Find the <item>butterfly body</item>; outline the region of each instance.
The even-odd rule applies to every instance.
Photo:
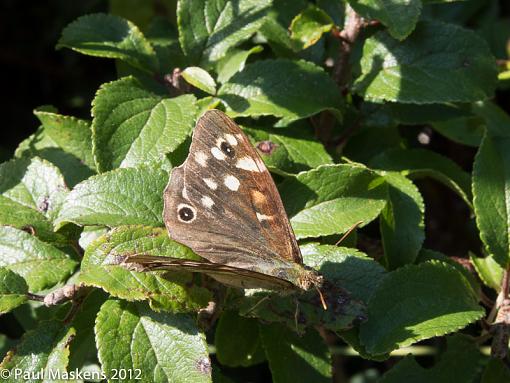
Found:
[[[163,257],[132,257],[131,262],[136,262],[149,269],[174,269],[204,272],[226,285],[245,288],[265,288],[284,292],[307,289],[321,284],[322,277],[304,266],[299,248],[274,182],[264,163],[243,132],[229,117],[217,110],[209,110],[199,120],[195,128],[188,157],[182,165],[173,169],[169,182],[164,192],[164,222],[171,238],[189,247],[206,261],[199,262]]]

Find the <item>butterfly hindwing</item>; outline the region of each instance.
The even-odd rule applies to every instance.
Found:
[[[193,249],[197,254],[212,262],[265,273],[282,265],[295,263],[302,264],[301,255],[281,200],[271,176],[260,157],[240,128],[222,112],[212,110],[207,112],[200,118],[194,131],[189,155],[184,164],[172,171],[171,180],[164,193],[165,207],[164,220],[171,237]]]

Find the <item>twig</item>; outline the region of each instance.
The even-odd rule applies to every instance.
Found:
[[[338,56],[334,64],[332,72],[332,77],[339,87],[342,92],[344,92],[349,82],[350,72],[350,67],[349,63],[352,50],[354,44],[364,25],[363,19],[347,4],[346,9],[346,18],[343,30],[333,29],[332,34],[339,39],[340,43],[338,52]],[[316,131],[316,136],[327,146],[331,138],[335,122],[334,116],[328,111],[321,112],[319,127]]]
[[[46,307],[57,305],[65,302],[71,300],[73,300],[82,295],[85,289],[89,289],[85,285],[81,284],[77,285],[73,284],[74,285],[66,285],[53,291],[48,294],[44,296],[39,295],[31,293],[27,293],[26,295],[28,299],[35,301],[43,302]]]
[[[493,335],[493,339],[491,345],[491,356],[500,359],[506,359],[508,352],[508,345],[510,337],[510,299],[508,299],[509,288],[510,270],[505,268],[503,275],[501,286],[501,290],[488,318],[489,323],[492,323],[490,331]]]
[[[349,4],[346,5],[346,18],[343,30],[338,33],[340,40],[340,45],[337,59],[333,68],[333,78],[342,90],[347,85],[350,73],[350,69],[349,62],[352,48],[364,25],[363,19],[355,12]]]

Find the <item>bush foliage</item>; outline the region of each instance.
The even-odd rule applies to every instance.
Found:
[[[495,92],[505,92],[509,73],[507,45],[510,32],[497,5],[475,0],[456,3],[445,0],[183,0],[173,1],[111,1],[111,14],[87,14],[68,24],[56,46],[103,59],[114,59],[118,77],[100,87],[92,101],[90,121],[60,114],[55,107],[43,106],[34,111],[41,127],[18,146],[14,158],[0,165],[0,313],[11,312],[26,332],[18,341],[3,337],[3,370],[103,372],[108,380],[156,382],[241,382],[265,364],[276,383],[342,381],[348,373],[340,370],[348,349],[357,355],[354,371],[363,382],[375,374],[385,382],[424,381],[501,382],[510,380],[507,357],[509,332],[508,273],[510,262],[510,118],[494,99]],[[271,292],[227,289],[196,273],[134,272],[111,263],[118,254],[140,253],[197,259],[197,255],[169,238],[162,222],[162,194],[172,168],[182,163],[188,152],[192,130],[198,117],[211,107],[223,110],[241,125],[254,144],[270,140],[275,150],[262,156],[275,179],[307,265],[320,271],[338,295],[335,310],[323,310],[318,302],[306,296],[280,296]],[[418,187],[427,177],[451,190],[470,217],[455,219],[479,244],[461,259],[424,247],[427,202]],[[477,152],[471,164],[463,168],[446,155],[426,146],[432,135]],[[425,369],[417,361],[422,348],[440,356]],[[409,354],[391,368],[384,361],[408,347]],[[338,238],[361,220],[362,225],[337,246]],[[420,132],[418,143],[409,132]]]

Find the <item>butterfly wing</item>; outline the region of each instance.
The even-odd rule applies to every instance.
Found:
[[[195,128],[189,155],[184,164],[173,170],[170,181],[164,193],[164,220],[171,237],[175,240],[184,244],[209,261],[255,271],[274,274],[274,270],[295,263],[302,264],[302,258],[280,197],[273,180],[262,160],[245,135],[233,121],[220,111],[212,110],[205,113],[198,122]]]
[[[241,288],[260,288],[276,290],[292,290],[294,287],[292,283],[282,279],[269,275],[221,264],[217,264],[206,261],[199,261],[160,256],[140,255],[126,257],[123,261],[123,264],[136,271],[150,271],[157,270],[198,272],[206,274],[224,284]]]

